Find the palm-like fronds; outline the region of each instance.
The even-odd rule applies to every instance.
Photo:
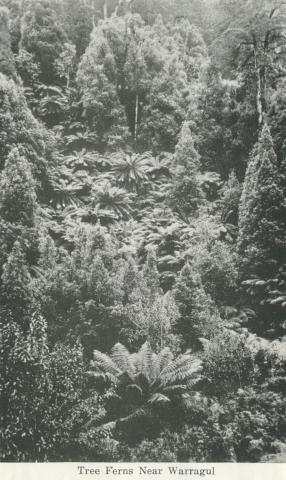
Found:
[[[111,351],[111,357],[113,361],[118,367],[120,371],[128,373],[129,375],[134,373],[134,367],[131,360],[129,351],[126,348],[126,347],[119,343],[115,344]]]
[[[132,200],[130,195],[123,189],[113,186],[108,182],[102,183],[104,184],[95,185],[92,194],[92,198],[91,207],[95,208],[100,211],[102,217],[104,214],[113,216],[117,219],[121,219],[128,218],[131,212],[132,208]]]
[[[188,353],[183,354],[175,358],[168,348],[164,348],[159,354],[155,354],[148,343],[145,343],[137,353],[130,354],[122,344],[116,344],[113,348],[110,357],[97,351],[94,352],[94,360],[93,365],[98,372],[105,372],[114,375],[114,386],[116,395],[121,398],[118,414],[118,423],[130,423],[134,419],[144,415],[149,415],[156,406],[170,408],[171,405],[179,404],[185,407],[192,404],[192,389],[201,378],[201,361]]]
[[[115,154],[110,157],[111,169],[114,174],[116,178],[118,183],[122,185],[126,188],[132,191],[138,190],[139,186],[148,179],[148,174],[152,161],[152,156],[146,152],[144,155],[135,154],[131,154],[125,153],[121,151],[121,152]]]
[[[107,355],[99,351],[95,350],[93,354],[94,359],[93,360],[92,365],[97,369],[102,372],[107,373],[109,373],[115,376],[116,376],[121,373],[121,371],[113,360]]]
[[[152,405],[153,404],[166,404],[171,402],[169,401],[171,401],[169,397],[161,393],[156,393],[152,395],[148,401],[148,403]]]
[[[67,105],[68,99],[66,95],[65,95],[60,87],[51,86],[43,85],[45,84],[40,84],[37,89],[37,94],[39,98],[38,107],[37,109],[39,114],[44,117],[48,115],[54,115],[58,113],[63,112],[66,105]]]
[[[173,385],[178,382],[187,384],[191,380],[194,382],[198,377],[201,370],[201,361],[198,359],[192,359],[191,355],[183,354],[173,361],[166,366],[161,372],[156,381],[159,385],[164,386]]]
[[[140,351],[133,356],[133,363],[135,367],[137,375],[138,374],[143,374],[150,383],[153,379],[154,375],[153,361],[154,359],[154,354],[148,342],[147,342],[141,347]]]
[[[157,377],[158,377],[161,372],[163,368],[170,364],[172,362],[174,357],[172,353],[168,347],[163,348],[156,357],[156,359],[154,363],[154,370]]]
[[[173,156],[172,154],[168,153],[163,153],[165,154],[155,157],[156,158],[153,157],[150,164],[149,173],[151,174],[152,178],[171,177],[171,167]]]

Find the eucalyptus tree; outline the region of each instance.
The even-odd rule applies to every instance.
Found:
[[[173,151],[181,125],[186,116],[190,100],[190,84],[197,82],[206,62],[207,56],[202,38],[197,31],[188,24],[184,35],[185,23],[173,29],[165,25],[159,16],[152,26],[146,25],[140,16],[135,14],[128,14],[124,16],[113,16],[100,22],[93,31],[90,44],[80,62],[77,78],[87,124],[98,136],[98,141],[101,148],[116,146],[120,139],[133,140],[133,143],[141,149],[149,149],[158,153],[161,150]]]
[[[225,20],[219,25],[218,32],[218,39],[214,42],[213,47],[218,46],[222,41],[225,49],[227,41],[231,52],[232,60],[236,66],[244,72],[249,69],[255,80],[256,98],[256,105],[258,120],[258,127],[262,126],[265,113],[267,113],[267,106],[268,90],[269,86],[275,77],[284,71],[283,64],[285,57],[286,13],[286,6],[284,1],[274,0],[251,0],[234,2],[227,0],[221,0],[220,5],[225,13]]]

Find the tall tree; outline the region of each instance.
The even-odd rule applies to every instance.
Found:
[[[226,180],[231,170],[235,171],[239,179],[243,179],[246,166],[246,160],[257,139],[257,118],[255,93],[249,86],[253,85],[252,80],[249,84],[249,78],[232,79],[223,77],[220,68],[211,64],[205,79],[204,87],[199,93],[196,107],[191,106],[188,115],[196,147],[201,157],[202,169],[216,171]]]
[[[8,257],[14,247],[14,242],[20,239],[21,243],[15,254],[18,259],[19,248],[23,251],[27,261],[32,265],[37,262],[38,224],[38,217],[37,219],[38,207],[35,189],[35,183],[32,176],[30,167],[25,157],[20,155],[16,147],[10,153],[5,163],[5,167],[0,176],[0,243],[1,247],[0,260],[0,275],[4,264],[8,261]]]
[[[149,290],[148,296],[151,303],[154,301],[155,297],[159,294],[160,290],[159,273],[157,267],[157,259],[156,254],[154,250],[149,250],[147,257],[146,262],[143,269],[143,277]]]
[[[182,335],[183,344],[185,348],[190,348],[199,349],[201,346],[200,338],[210,338],[215,332],[221,321],[217,310],[214,303],[206,293],[204,289],[199,275],[193,272],[190,265],[186,264],[181,271],[174,287],[174,297],[179,310],[179,317],[175,328],[178,333]]]
[[[61,22],[70,42],[71,42],[75,45],[78,58],[83,54],[89,43],[92,30],[97,17],[96,6],[93,8],[91,2],[86,2],[82,0],[65,0],[62,2],[61,15]]]
[[[0,297],[1,299],[1,316],[3,319],[4,313],[7,319],[12,318],[14,322],[20,325],[23,330],[26,330],[29,323],[28,315],[33,302],[33,295],[31,283],[31,277],[26,262],[26,258],[19,241],[16,241],[6,263],[3,267],[3,271],[1,279]]]
[[[49,168],[55,163],[52,155],[55,145],[55,139],[52,133],[47,131],[42,124],[37,121],[28,107],[22,86],[16,84],[12,79],[8,80],[6,76],[0,73],[0,170],[2,170],[6,159],[13,148],[17,146],[19,153],[27,159],[37,184],[37,192],[40,198],[44,198],[48,193],[49,186],[48,173]]]
[[[198,176],[200,167],[199,156],[195,148],[190,128],[188,122],[184,122],[175,151],[173,169],[173,189],[171,192],[171,204],[176,212],[187,217],[196,211],[202,199],[202,192],[200,188]]]
[[[279,171],[277,159],[268,127],[265,125],[262,131],[258,142],[254,149],[249,161],[239,208],[239,224],[238,251],[240,255],[240,273],[244,287],[248,293],[247,301],[258,311],[258,325],[253,327],[275,336],[283,334],[285,330],[285,308],[286,304],[285,283],[283,278],[286,261],[286,243],[285,239],[286,227],[286,206],[282,183],[282,178]]]
[[[58,19],[58,16],[53,4],[45,0],[38,0],[34,1],[29,1],[25,8],[25,13],[23,19],[21,42],[21,48],[25,48],[28,52],[33,54],[37,63],[39,63],[41,72],[40,79],[44,84],[50,84],[54,82],[56,74],[54,64],[56,59],[63,49],[64,44],[68,42],[67,36]]]
[[[278,0],[251,0],[234,2],[227,0],[222,0],[220,4],[225,13],[225,21],[220,25],[218,35],[218,44],[221,39],[226,39],[230,50],[231,58],[234,63],[238,60],[241,69],[250,68],[255,81],[256,97],[256,105],[259,127],[263,125],[264,116],[267,111],[267,105],[268,87],[272,77],[277,75],[277,69],[281,68],[281,58],[285,58],[285,38],[286,16],[285,3]]]
[[[124,127],[128,128],[136,145],[144,150],[151,149],[157,152],[161,150],[173,151],[182,122],[185,118],[190,100],[190,91],[186,69],[193,52],[194,59],[202,54],[197,52],[200,39],[192,42],[184,49],[185,36],[177,34],[163,24],[162,19],[158,18],[152,27],[146,26],[138,15],[127,15],[123,17],[112,17],[99,24],[94,30],[91,42],[81,61],[78,72],[78,84],[81,91],[85,114],[90,128],[92,127],[106,146],[104,135],[119,142]],[[195,83],[198,77],[197,73],[189,76]],[[192,36],[189,31],[188,39]]]
[[[81,92],[85,118],[90,129],[96,133],[97,141],[97,148],[101,149],[112,143],[122,137],[126,137],[127,131],[127,123],[124,109],[119,100],[118,89],[123,88],[118,77],[117,66],[115,54],[109,42],[109,36],[111,37],[113,44],[117,51],[118,61],[124,62],[124,45],[123,41],[125,30],[125,24],[123,20],[119,20],[120,24],[115,20],[109,20],[96,27],[92,35],[91,41],[80,63],[77,75],[77,82]]]
[[[239,227],[238,248],[242,258],[242,270],[244,278],[255,274],[264,278],[274,273],[285,258],[286,252],[285,232],[286,228],[286,208],[277,160],[269,128],[265,125],[250,158],[245,178],[239,209]]]
[[[0,216],[4,221],[12,223],[19,223],[30,227],[35,226],[35,218],[37,205],[36,202],[35,183],[33,179],[30,166],[25,157],[20,155],[18,149],[14,148],[10,153],[7,158],[4,169],[1,175],[0,182],[1,187],[0,194]]]

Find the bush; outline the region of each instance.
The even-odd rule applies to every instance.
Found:
[[[192,427],[188,426],[177,432],[166,430],[156,440],[145,440],[137,446],[133,448],[122,446],[119,450],[121,461],[148,462],[177,462],[229,461],[233,460],[233,455],[232,443],[228,438],[228,434],[218,423],[207,420],[200,426],[196,426]]]
[[[232,430],[233,438],[233,445],[236,456],[238,462],[255,462],[260,461],[261,457],[266,454],[275,452],[276,448],[277,440],[285,442],[286,434],[286,423],[285,419],[286,407],[286,403],[284,395],[269,391],[266,386],[261,388],[247,388],[239,391],[235,399],[227,403],[224,408],[224,413],[221,417],[221,421],[227,421],[228,427]]]
[[[65,460],[73,457],[72,452],[76,451],[77,439],[89,415],[97,411],[97,399],[94,395],[90,398],[81,350],[78,346],[72,348],[59,345],[52,352],[48,351],[46,336],[46,326],[44,320],[35,314],[31,319],[28,332],[24,334],[16,323],[7,319],[1,324],[0,347],[1,364],[4,368],[0,372],[1,431],[0,438],[2,447],[0,457],[2,461],[30,461]]]
[[[207,344],[203,355],[204,373],[208,381],[208,390],[210,394],[220,397],[222,397],[252,382],[254,375],[254,363],[253,354],[250,348],[246,344],[246,337],[230,331],[224,331]]]
[[[205,244],[200,244],[195,247],[192,253],[192,264],[201,277],[203,285],[206,291],[218,305],[225,304],[229,305],[233,304],[237,296],[237,288],[238,274],[235,261],[235,258],[232,247],[225,243],[220,241],[213,243]]]

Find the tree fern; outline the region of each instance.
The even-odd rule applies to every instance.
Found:
[[[162,413],[164,409],[173,408],[179,404],[187,408],[192,402],[190,395],[193,388],[201,378],[201,361],[188,353],[183,354],[175,358],[168,348],[163,349],[159,354],[155,355],[147,341],[137,353],[130,354],[124,346],[118,343],[113,347],[110,357],[97,351],[94,352],[95,360],[93,364],[98,370],[116,376],[116,382],[113,390],[105,395],[105,406],[107,414],[104,420],[112,419],[116,414],[118,425],[128,428],[137,419],[147,417],[154,414],[157,419],[158,412]],[[115,396],[119,400],[110,404],[110,398]],[[158,411],[157,405],[161,407]]]

